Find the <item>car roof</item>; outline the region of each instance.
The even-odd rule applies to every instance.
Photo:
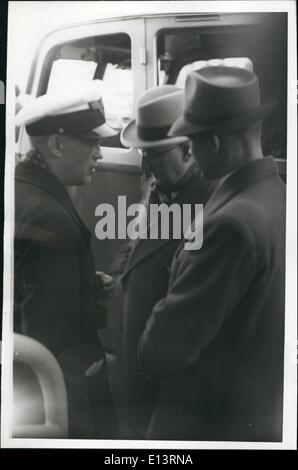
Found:
[[[212,12],[208,13],[202,12],[183,12],[175,10],[171,12],[162,12],[144,13],[121,15],[110,16],[105,18],[99,18],[92,20],[86,20],[79,22],[75,22],[68,25],[62,26],[52,30],[50,34],[62,30],[78,26],[82,26],[90,24],[94,24],[103,23],[114,21],[132,20],[141,19],[169,17],[185,18],[189,17],[197,18],[212,19],[212,18],[229,14],[230,13],[222,13]]]

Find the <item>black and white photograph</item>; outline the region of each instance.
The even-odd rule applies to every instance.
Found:
[[[218,1],[8,1],[7,63],[6,100],[6,143],[5,147],[1,412],[1,448],[203,449],[290,450],[297,448],[297,69],[296,1]]]

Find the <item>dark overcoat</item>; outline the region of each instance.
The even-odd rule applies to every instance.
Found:
[[[182,239],[173,239],[170,234],[170,239],[139,239],[135,244],[131,244],[123,250],[122,255],[125,259],[125,250],[131,249],[121,278],[123,292],[118,294],[119,312],[119,339],[117,351],[117,389],[115,394],[122,426],[123,436],[129,438],[144,438],[145,434],[156,399],[160,383],[153,378],[146,377],[138,366],[137,355],[138,342],[155,303],[166,295],[168,287],[170,268],[173,255]],[[205,181],[197,171],[186,184],[172,202],[179,205],[190,204],[194,210],[194,204],[205,204],[217,184]],[[117,259],[120,265],[121,256]]]
[[[139,344],[139,359],[146,372],[160,377],[162,382],[160,393],[147,434],[148,439],[176,439],[222,441],[280,441],[282,436],[283,373],[284,316],[285,302],[285,186],[271,157],[267,157],[242,167],[227,178],[209,200],[204,212],[204,224],[203,245],[199,251],[185,251],[182,243],[174,256],[168,294],[154,308]]]
[[[62,370],[66,384],[69,415],[69,437],[82,438],[108,438],[114,436],[115,423],[114,414],[107,377],[105,358],[97,337],[97,328],[105,324],[103,307],[97,304],[94,266],[89,248],[90,232],[84,225],[76,211],[66,189],[54,175],[40,166],[27,161],[17,164],[15,175],[15,258],[14,311],[14,330],[38,340],[54,354]]]

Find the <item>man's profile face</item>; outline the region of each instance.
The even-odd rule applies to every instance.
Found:
[[[189,136],[192,143],[192,149],[194,157],[197,162],[200,169],[205,179],[211,180],[213,179],[217,179],[219,170],[218,161],[218,153],[212,144],[212,135],[208,134],[201,133],[197,133]]]
[[[157,147],[153,149],[147,149],[141,151],[143,158],[143,168],[153,174],[157,183],[162,187],[166,189],[169,189],[182,177],[186,170],[186,165],[183,156],[183,148],[179,145],[168,147]]]
[[[63,146],[62,167],[64,182],[66,186],[75,186],[90,183],[97,164],[97,160],[101,159],[102,157],[98,140],[92,139],[82,139],[75,136],[65,134],[61,137]]]

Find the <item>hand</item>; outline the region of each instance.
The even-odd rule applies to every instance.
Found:
[[[114,288],[114,281],[113,277],[99,271],[96,271],[95,275],[96,275],[97,297],[97,301],[102,302],[104,302],[111,294]]]

